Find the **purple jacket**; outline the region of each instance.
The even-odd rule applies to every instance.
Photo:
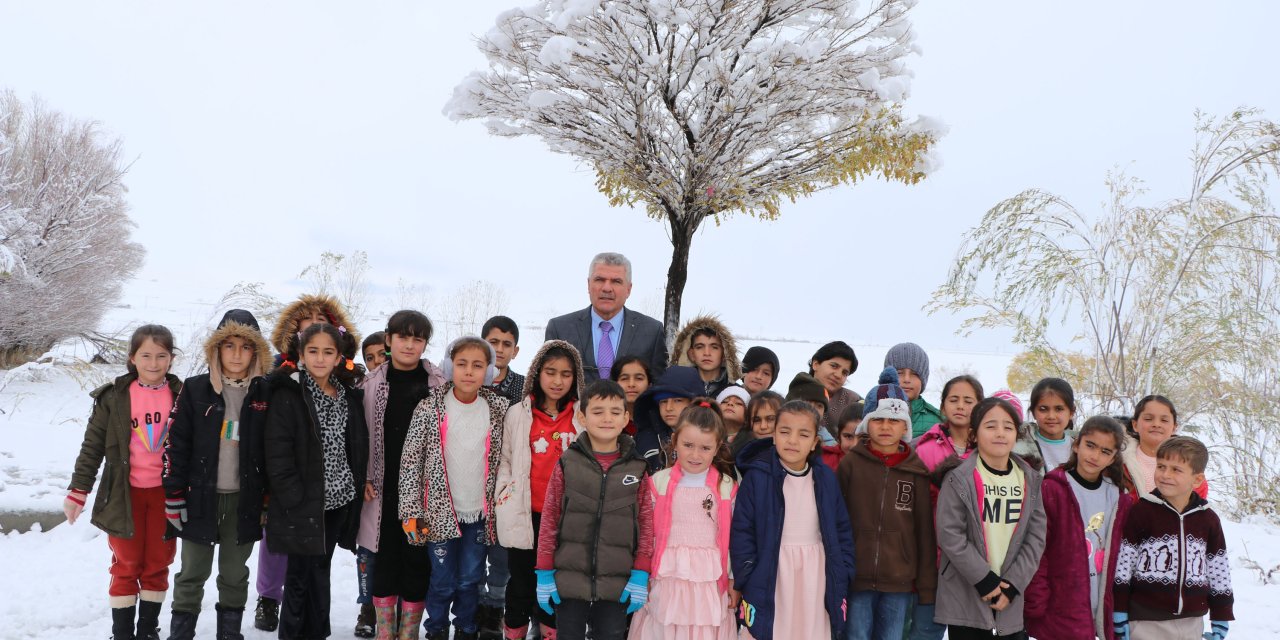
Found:
[[[1099,620],[1108,640],[1114,637],[1112,624],[1113,600],[1112,584],[1117,556],[1121,545],[1124,522],[1135,499],[1131,493],[1122,493],[1112,516],[1106,563],[1103,568],[1105,590],[1101,599],[1102,612],[1091,611],[1088,565],[1089,561],[1080,509],[1066,472],[1056,468],[1045,476],[1041,488],[1047,519],[1046,544],[1039,567],[1025,593],[1024,617],[1027,633],[1041,640],[1093,640],[1095,636],[1095,622]]]

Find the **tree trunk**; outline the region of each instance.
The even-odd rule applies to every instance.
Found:
[[[689,253],[693,236],[698,224],[680,225],[673,221],[671,225],[673,251],[666,284],[663,320],[668,351],[673,348],[676,335],[680,327],[682,296],[687,281]]]

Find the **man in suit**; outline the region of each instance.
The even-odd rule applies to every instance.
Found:
[[[589,267],[588,288],[591,304],[587,308],[551,319],[546,326],[545,340],[560,339],[573,344],[582,354],[586,384],[608,376],[613,362],[623,356],[634,355],[648,361],[656,380],[668,366],[668,355],[663,324],[657,320],[624,306],[632,288],[631,262],[619,253],[600,253],[594,257]]]

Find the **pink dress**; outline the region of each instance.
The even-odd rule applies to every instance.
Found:
[[[785,518],[782,530],[777,571],[773,637],[794,640],[825,640],[832,637],[830,619],[825,607],[826,569],[825,550],[821,539],[812,471],[802,476],[788,474],[783,483]]]
[[[717,529],[717,512],[715,495],[710,487],[678,487],[673,488],[671,511],[672,520],[667,545],[650,586],[650,598],[646,606],[634,615],[629,638],[633,640],[731,640],[737,636],[734,614],[728,607],[728,595],[719,592],[718,582],[722,573],[721,554],[716,545]]]

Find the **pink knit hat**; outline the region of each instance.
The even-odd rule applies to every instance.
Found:
[[[1024,411],[1023,404],[1015,394],[1010,389],[1001,389],[992,394],[992,397],[1002,399],[1010,403],[1015,408],[1019,423],[1025,422]]]

